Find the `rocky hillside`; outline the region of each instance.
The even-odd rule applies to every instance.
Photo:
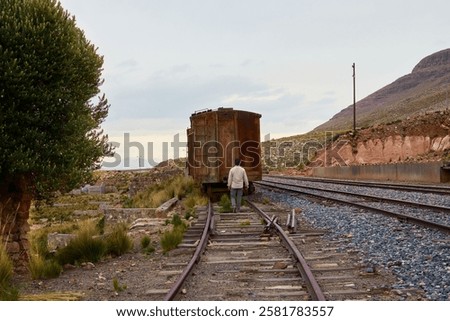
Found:
[[[343,135],[325,150],[321,150],[315,160],[315,164],[326,165],[324,166],[344,165],[343,162],[347,165],[368,164],[380,164],[402,162],[418,162],[435,160],[438,161],[450,162],[450,109],[434,112],[428,112],[424,115],[409,117],[403,121],[399,121],[388,124],[378,125],[358,131],[356,137],[351,134]],[[330,153],[334,148],[334,153]]]
[[[411,73],[400,78],[365,98],[357,102],[357,127],[367,127],[380,124],[390,123],[432,111],[442,110],[450,107],[450,49],[445,49],[424,58],[414,67]],[[334,116],[328,121],[314,129],[314,131],[335,131],[352,129],[353,123],[353,104]]]
[[[315,167],[320,167],[371,164],[381,164],[403,162],[443,161],[450,164],[450,108],[438,111],[429,111],[421,115],[411,116],[386,124],[380,124],[358,130],[355,137],[351,131],[331,132],[316,132],[269,141],[262,144],[264,166],[267,171],[287,171],[293,174],[307,174]]]

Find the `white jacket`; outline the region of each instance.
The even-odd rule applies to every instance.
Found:
[[[237,189],[250,186],[249,185],[249,184],[245,169],[243,167],[235,165],[230,171],[228,177],[228,188],[237,188]]]

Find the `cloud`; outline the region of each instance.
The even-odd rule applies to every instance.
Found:
[[[110,115],[107,120],[105,130],[111,129],[115,136],[127,132],[139,135],[172,135],[178,133],[184,133],[189,124],[189,117],[193,112],[207,108],[215,109],[219,107],[232,107],[236,109],[246,110],[262,114],[261,127],[262,131],[278,136],[283,134],[292,135],[308,131],[321,124],[325,118],[332,114],[331,110],[336,107],[336,95],[331,91],[326,92],[319,100],[311,101],[306,94],[281,87],[274,87],[262,81],[256,81],[248,77],[237,75],[213,74],[208,77],[195,74],[195,68],[186,64],[180,64],[166,70],[160,70],[141,83],[133,86],[125,86],[115,92],[111,101]]]
[[[174,120],[179,119],[184,119],[196,110],[206,108],[214,108],[218,107],[229,97],[235,95],[242,95],[247,92],[251,91],[260,90],[263,86],[243,77],[235,76],[217,76],[210,78],[201,77],[191,74],[181,77],[175,73],[166,73],[168,74],[156,73],[151,78],[140,84],[136,84],[132,87],[128,86],[124,86],[113,94],[110,117],[115,119],[132,118],[164,118],[169,117]],[[181,70],[185,70],[189,67],[185,66],[174,69]]]
[[[137,59],[131,58],[120,62],[117,66],[117,68],[122,70],[125,69],[127,70],[132,69],[132,70],[136,68],[138,65]]]

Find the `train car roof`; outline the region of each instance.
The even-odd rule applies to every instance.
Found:
[[[206,113],[212,112],[231,111],[247,113],[249,113],[257,115],[260,117],[262,116],[260,114],[249,111],[241,110],[236,110],[231,107],[220,107],[216,109],[204,109],[196,111],[190,116],[194,116]]]

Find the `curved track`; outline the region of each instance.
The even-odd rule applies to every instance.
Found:
[[[214,228],[213,222],[213,213],[211,201],[208,205],[208,208],[206,220],[201,236],[199,243],[197,244],[196,249],[191,259],[175,283],[167,294],[164,299],[166,301],[170,301],[174,299],[177,294],[180,290],[186,280],[192,272],[195,264],[198,263],[205,248],[207,244],[211,232]]]
[[[288,228],[291,233],[286,233],[280,222],[297,222],[293,214],[272,206],[248,202],[250,207],[245,206],[242,213],[212,213],[214,207],[210,204],[203,225],[200,239],[200,229],[187,237],[181,248],[196,249],[192,258],[177,275],[177,279],[165,296],[165,300],[246,300],[259,301],[282,300],[319,300],[352,299],[359,300],[371,298],[384,299],[390,292],[378,285],[387,283],[378,273],[366,273],[364,269],[355,263],[354,253],[348,254],[339,252],[335,243],[323,245],[321,239],[325,231],[298,228],[292,225]],[[181,266],[180,262],[166,265],[169,266]],[[216,212],[220,209],[216,206]]]
[[[201,255],[207,245],[209,237],[208,253],[215,251],[222,253],[223,245],[232,252],[247,255],[245,248],[254,252],[265,252],[257,254],[258,259],[246,259],[242,260],[225,257],[220,254],[213,259],[209,255],[202,260],[207,264],[217,267],[222,265],[226,266],[240,264],[258,263],[263,265],[279,263],[284,268],[288,264],[296,265],[302,277],[297,279],[299,285],[275,285],[275,290],[284,289],[284,295],[277,292],[271,295],[269,291],[265,293],[256,285],[252,295],[263,296],[265,300],[278,295],[285,296],[308,297],[313,300],[325,300],[325,297],[315,279],[305,260],[294,244],[289,239],[281,227],[272,219],[254,204],[252,206],[262,218],[266,225],[261,224],[261,220],[254,216],[245,215],[245,220],[235,220],[239,214],[229,213],[228,215],[237,225],[233,227],[228,224],[226,233],[215,233],[213,224],[215,220],[212,206],[209,202],[208,213],[202,236],[197,245],[194,255],[166,296],[164,300],[174,300],[188,279],[196,263],[201,262]],[[224,295],[228,297],[243,297],[240,287],[235,288],[232,283],[233,290],[223,291],[208,294],[211,298],[216,299]],[[276,232],[286,243],[288,249],[292,254],[291,258],[284,248],[279,248],[278,241],[274,241],[271,234],[263,235],[269,229]],[[276,277],[277,269],[265,270],[264,279],[267,280],[267,272],[275,273],[271,282],[285,283],[287,279]],[[209,283],[222,283],[227,281],[209,279]],[[188,291],[203,294],[209,291],[204,290]],[[200,282],[196,286],[206,284],[210,290],[211,285],[206,282]],[[288,282],[295,280],[289,277]],[[226,271],[221,273],[226,275]],[[272,258],[263,258],[268,256]]]
[[[316,301],[320,301],[325,300],[325,297],[313,274],[304,257],[292,240],[289,237],[289,236],[274,219],[272,219],[261,209],[256,206],[256,204],[248,201],[249,205],[258,213],[263,217],[266,223],[270,227],[276,230],[278,236],[283,242],[287,248],[294,258],[299,271],[306,283],[310,294],[312,299]]]

